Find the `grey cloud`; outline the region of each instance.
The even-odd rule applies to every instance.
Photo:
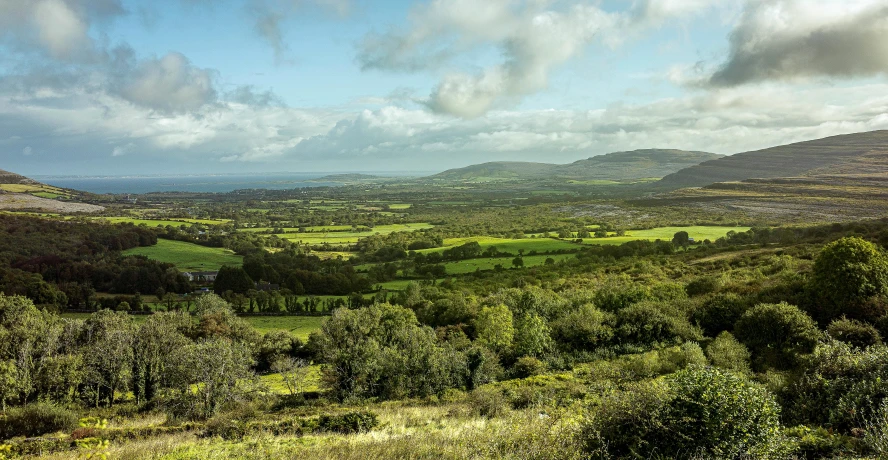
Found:
[[[0,0],[0,37],[8,44],[20,50],[40,52],[54,59],[69,61],[87,61],[95,59],[98,51],[95,40],[89,35],[91,27],[126,13],[119,0]]]
[[[270,90],[261,91],[256,89],[253,85],[243,85],[237,87],[233,90],[225,94],[225,99],[232,102],[253,106],[264,107],[274,106],[283,107],[286,105],[282,98]]]
[[[888,7],[882,1],[848,0],[840,2],[827,0],[814,4],[799,0],[757,1],[749,3],[730,39],[731,48],[728,60],[709,78],[709,84],[715,86],[733,86],[747,83],[771,80],[784,80],[803,77],[866,77],[888,73]]]
[[[214,87],[215,71],[194,67],[183,54],[172,52],[160,58],[147,59],[118,75],[118,79],[113,86],[113,90],[124,99],[139,105],[153,109],[168,112],[193,111],[216,101],[217,93]]]

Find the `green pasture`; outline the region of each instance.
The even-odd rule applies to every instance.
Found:
[[[417,282],[414,280],[396,280],[380,283],[375,283],[373,286],[374,289],[378,287],[378,288],[390,291],[401,291],[406,289],[408,284],[412,282]]]
[[[241,318],[245,320],[262,335],[271,331],[282,330],[289,332],[301,340],[306,341],[311,333],[319,329],[326,316],[245,316]],[[90,317],[91,313],[63,313],[61,316],[68,319],[77,319],[84,320]],[[129,315],[135,324],[140,324],[146,321],[149,315]]]
[[[406,232],[432,228],[433,225],[426,223],[411,223],[407,224],[398,224],[380,225],[373,228],[369,231],[358,232],[346,231],[313,232],[297,233],[284,233],[277,236],[295,242],[300,242],[304,244],[315,245],[327,243],[332,245],[353,244],[362,238],[374,235],[383,235],[395,232]],[[352,226],[339,226],[351,230]]]
[[[145,247],[132,248],[123,252],[124,256],[143,255],[150,259],[173,264],[181,271],[202,271],[217,270],[223,265],[240,266],[244,257],[235,254],[231,250],[220,248],[212,248],[190,243],[170,240],[158,239],[157,245]]]
[[[301,340],[306,341],[309,335],[320,328],[326,316],[246,316],[242,318],[247,320],[255,329],[264,334],[271,331],[282,330],[289,332]]]
[[[499,258],[481,258],[445,263],[446,273],[449,275],[453,275],[473,273],[478,270],[493,270],[497,264],[502,265],[503,268],[508,269],[513,267],[513,261],[514,257],[503,257]],[[568,259],[574,258],[575,254],[555,254],[551,255],[546,255],[524,256],[524,267],[528,268],[543,265],[547,258],[551,258],[558,262]]]
[[[596,244],[619,245],[630,241],[643,240],[658,240],[671,241],[675,233],[682,231],[688,232],[690,238],[694,238],[697,241],[702,241],[706,239],[713,241],[725,236],[729,231],[742,232],[748,231],[751,227],[690,226],[692,227],[662,227],[645,230],[637,230],[627,231],[625,236],[620,237],[612,236],[605,238],[585,238],[583,244]]]
[[[457,246],[472,242],[478,242],[482,250],[494,245],[501,252],[505,252],[516,255],[519,254],[519,250],[523,248],[525,255],[531,251],[542,252],[547,252],[563,250],[570,250],[575,251],[579,249],[577,244],[566,241],[548,238],[534,238],[514,239],[480,236],[476,237],[450,238],[444,239],[444,247],[421,250],[416,252],[426,253],[441,252],[448,248]]]

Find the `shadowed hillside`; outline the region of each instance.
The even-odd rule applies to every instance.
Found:
[[[32,185],[39,184],[38,182],[26,177],[0,169],[0,184],[28,184]]]
[[[532,180],[537,179],[562,179],[580,181],[623,181],[662,177],[693,165],[720,157],[711,153],[664,149],[646,149],[626,152],[616,152],[593,157],[568,164],[555,164],[528,162],[489,162],[445,171],[427,178],[433,180],[456,181]]]
[[[863,133],[836,136],[737,154],[709,161],[687,168],[665,177],[655,185],[672,189],[688,187],[698,187],[720,182],[729,182],[757,178],[761,179],[807,175],[827,172],[849,174],[866,171],[868,162],[875,156],[888,152],[888,131],[875,131]]]
[[[636,200],[640,204],[660,206],[667,205],[705,209],[709,212],[740,212],[750,216],[778,219],[785,222],[796,221],[842,221],[882,217],[888,214],[888,131],[874,131],[865,133],[837,136],[735,155],[689,168],[667,177],[652,186],[675,190],[648,199]]]

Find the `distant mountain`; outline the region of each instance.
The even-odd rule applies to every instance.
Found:
[[[616,152],[577,161],[570,164],[558,166],[555,170],[555,175],[578,180],[628,180],[650,178],[660,178],[691,166],[722,157],[722,155],[705,152],[668,149],[645,149],[632,151]]]
[[[872,163],[884,154],[888,153],[888,130],[836,136],[737,154],[705,162],[681,170],[665,177],[655,185],[659,187],[673,189],[689,187],[700,187],[719,182],[731,182],[752,179],[762,179],[805,176],[832,172],[843,174],[864,174],[872,170]]]
[[[622,181],[662,177],[680,170],[722,156],[710,153],[663,149],[646,149],[624,152],[616,152],[593,157],[568,164],[557,164],[526,162],[490,162],[448,170],[426,178],[430,180],[447,181],[493,181],[512,180],[557,179],[584,181],[606,180],[613,181]]]
[[[550,176],[552,171],[559,165],[543,163],[525,162],[489,162],[460,168],[451,169],[428,177],[428,179],[454,181],[512,180],[541,178]]]

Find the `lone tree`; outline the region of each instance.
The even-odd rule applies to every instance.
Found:
[[[512,264],[517,268],[520,268],[524,266],[524,261],[522,257],[521,256],[517,256],[512,260]]]
[[[869,299],[875,296],[888,294],[888,258],[876,245],[858,237],[847,237],[826,245],[816,259],[813,268],[813,274],[810,288],[823,302],[819,312],[820,320],[825,322],[845,314],[856,319],[873,320],[885,312],[874,312],[856,311]]]
[[[690,242],[689,234],[685,231],[679,231],[674,234],[672,241],[673,245],[682,247],[686,249]]]

